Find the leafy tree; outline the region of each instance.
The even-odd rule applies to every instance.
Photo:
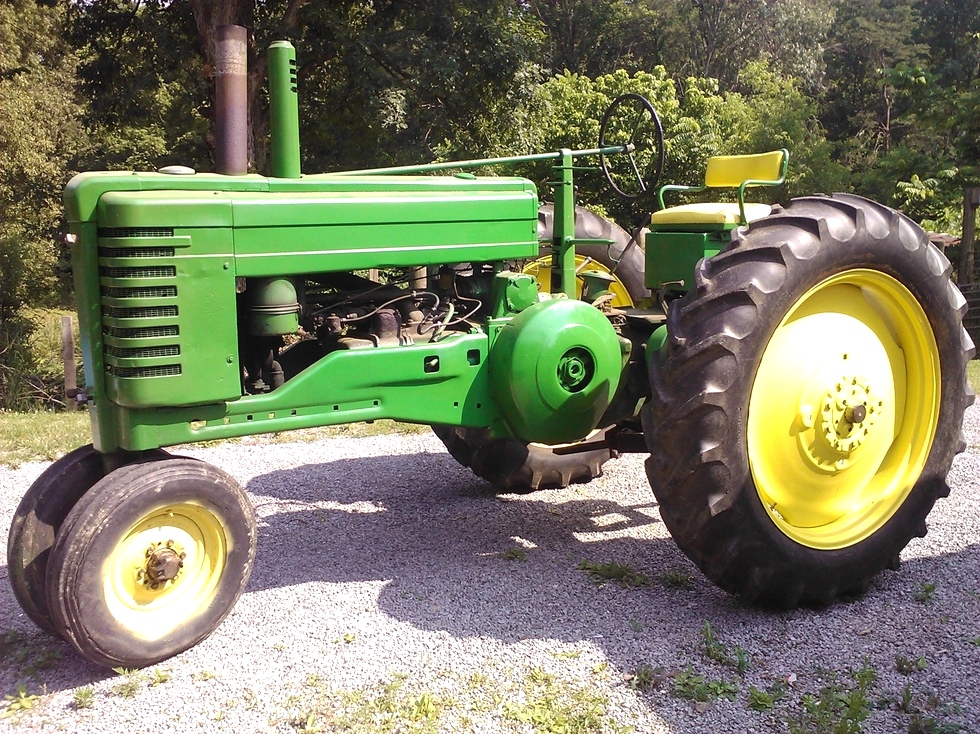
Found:
[[[208,132],[208,86],[196,42],[196,29],[189,5],[158,0],[94,0],[90,3],[69,5],[68,41],[78,49],[80,86],[85,102],[85,122],[92,135],[92,149],[83,164],[88,169],[118,169],[153,170],[161,166],[178,163],[209,171],[211,157],[205,140]]]
[[[28,0],[8,0],[0,5],[0,213],[0,323],[13,315],[22,304],[55,304],[61,292],[56,271],[59,253],[55,240],[61,224],[61,190],[85,141],[74,97],[74,56],[59,42],[64,10],[59,6],[47,7]]]
[[[886,83],[883,71],[900,63],[915,64],[923,58],[927,48],[915,41],[916,19],[914,0],[838,0],[836,19],[828,42],[826,87],[824,92],[821,119],[831,139],[838,141],[841,159],[852,169],[865,170],[873,165],[878,155],[889,150],[895,138],[894,120],[901,112],[892,86]]]

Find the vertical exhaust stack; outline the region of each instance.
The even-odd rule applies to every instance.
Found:
[[[276,41],[270,47],[268,53],[269,64],[268,73],[270,104],[270,162],[271,176],[282,178],[301,178],[297,86],[297,75],[296,54],[293,45],[287,41]]]
[[[248,124],[247,45],[247,29],[241,26],[224,25],[217,27],[215,57],[216,74],[215,113],[215,160],[217,173],[229,175],[245,175],[248,171]]]

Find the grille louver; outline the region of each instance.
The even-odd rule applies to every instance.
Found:
[[[106,373],[114,378],[133,379],[176,376],[182,373],[181,355],[177,280],[177,264],[165,262],[174,257],[177,248],[161,244],[158,239],[174,237],[173,228],[100,228],[99,269],[104,341],[103,351]],[[138,240],[147,238],[154,240],[143,243]]]

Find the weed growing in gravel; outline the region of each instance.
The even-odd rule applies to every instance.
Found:
[[[76,690],[73,695],[73,707],[77,710],[92,708],[94,705],[94,689],[90,686],[84,686]]]
[[[740,676],[749,668],[750,658],[746,651],[737,645],[731,650],[718,640],[710,623],[706,620],[702,632],[702,642],[704,649],[704,655],[709,659],[724,665],[735,667]]]
[[[217,676],[213,671],[207,670],[202,670],[201,672],[195,673],[191,676],[193,680],[198,680],[203,681],[215,679]]]
[[[46,637],[42,639],[14,630],[7,630],[0,639],[0,659],[8,660],[15,663],[21,676],[36,677],[37,673],[50,668],[58,661],[62,659],[62,654],[58,645]]]
[[[649,579],[643,574],[636,571],[628,565],[620,564],[614,561],[607,564],[597,564],[584,560],[578,565],[578,569],[586,571],[592,581],[601,587],[610,581],[616,581],[625,587],[637,587],[650,585]]]
[[[827,674],[826,684],[816,696],[809,694],[803,696],[800,702],[803,710],[799,715],[789,718],[788,724],[791,734],[859,734],[862,730],[862,723],[868,716],[872,707],[869,695],[877,679],[877,673],[866,659],[861,669],[851,674],[853,685],[839,683],[833,673]]]
[[[157,668],[152,671],[152,678],[150,682],[150,686],[157,686],[167,682],[172,679],[172,671],[169,669],[161,669]]]
[[[18,685],[15,694],[8,694],[4,696],[5,705],[3,710],[0,714],[0,718],[9,718],[18,720],[26,713],[34,709],[39,701],[41,696],[34,694],[28,694],[24,685]]]
[[[976,637],[969,640],[970,644],[974,645],[975,646],[980,647],[980,637]]]
[[[630,687],[635,690],[646,692],[654,689],[660,686],[670,676],[663,667],[654,667],[644,664],[639,667],[627,677]]]
[[[451,700],[440,698],[429,692],[414,693],[406,690],[406,675],[396,675],[391,681],[363,690],[348,692],[321,691],[322,681],[307,681],[308,685],[317,689],[312,706],[290,718],[288,723],[298,732],[343,731],[352,734],[365,734],[379,732],[402,732],[414,734],[435,734],[439,729],[439,723],[444,709],[450,706]]]
[[[914,599],[918,602],[925,604],[929,604],[932,602],[936,588],[936,583],[932,582],[920,582],[919,587],[914,594]]]
[[[629,621],[630,628],[635,632],[640,633],[644,628],[643,623],[638,619],[634,618]]]
[[[901,654],[896,654],[895,659],[896,671],[904,675],[909,675],[915,672],[923,671],[927,669],[928,665],[924,656],[920,656],[913,660]]]
[[[578,659],[581,655],[581,650],[570,650],[568,651],[552,651],[551,654],[554,658],[561,660],[567,660]]]
[[[660,583],[664,588],[676,590],[689,590],[693,588],[694,583],[694,579],[691,575],[675,569],[672,569],[660,575],[658,579]]]
[[[955,734],[964,728],[958,724],[947,722],[939,722],[934,718],[930,716],[924,716],[920,714],[913,714],[910,718],[908,728],[909,734]]]
[[[586,688],[573,688],[563,685],[552,675],[545,672],[540,668],[535,668],[527,674],[523,691],[524,699],[521,703],[504,702],[502,710],[504,719],[530,725],[535,732],[559,732],[580,733],[622,730],[607,715],[608,699],[597,692]]]
[[[691,666],[687,666],[685,670],[677,672],[674,676],[672,694],[676,697],[703,703],[723,698],[733,701],[737,698],[738,685],[722,680],[708,680],[703,676],[695,673]]]
[[[527,559],[527,555],[524,549],[515,546],[507,550],[500,554],[500,557],[505,560],[511,560],[524,561]]]
[[[306,734],[311,734],[324,731],[323,727],[319,725],[316,712],[307,712],[295,718],[292,722],[297,731]]]
[[[911,734],[953,734],[963,729],[961,725],[952,722],[939,720],[932,714],[958,714],[962,711],[957,704],[945,704],[936,693],[931,693],[924,697],[915,694],[911,680],[905,684],[902,690],[900,698],[895,704],[897,711],[908,716],[908,724],[907,731]]]
[[[748,707],[756,711],[767,711],[772,709],[777,701],[779,701],[785,695],[786,689],[786,684],[782,681],[778,681],[767,689],[763,690],[753,686],[749,686],[748,699]]]
[[[111,692],[115,695],[125,698],[130,698],[136,695],[140,687],[143,680],[142,674],[137,669],[129,669],[118,667],[112,670],[124,679],[124,680],[112,688]]]
[[[906,713],[914,712],[913,701],[912,683],[907,683],[903,688],[898,706],[899,711]]]

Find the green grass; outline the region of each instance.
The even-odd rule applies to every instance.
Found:
[[[710,680],[695,672],[689,665],[685,670],[677,672],[674,677],[672,693],[675,697],[702,703],[708,702],[723,698],[733,701],[737,698],[738,688],[736,684],[723,680]]]
[[[86,411],[71,413],[39,412],[33,413],[0,412],[0,464],[14,466],[30,461],[53,460],[80,446],[91,442],[89,417]]]
[[[89,415],[85,410],[71,413],[59,412],[35,412],[27,413],[0,411],[0,465],[17,466],[23,462],[54,460],[78,447],[91,442]],[[428,426],[400,423],[389,420],[381,420],[370,423],[360,423],[252,436],[246,439],[252,443],[313,442],[332,437],[343,436],[356,438],[395,433],[403,434],[422,433],[430,430]],[[204,444],[213,445],[221,442],[215,441]]]
[[[628,565],[618,563],[614,561],[607,564],[598,564],[584,560],[576,567],[580,570],[586,571],[593,582],[600,586],[615,580],[625,587],[650,586],[650,581],[645,575],[636,571]]]
[[[967,366],[967,373],[971,384],[975,392],[980,393],[980,360],[971,360]]]

